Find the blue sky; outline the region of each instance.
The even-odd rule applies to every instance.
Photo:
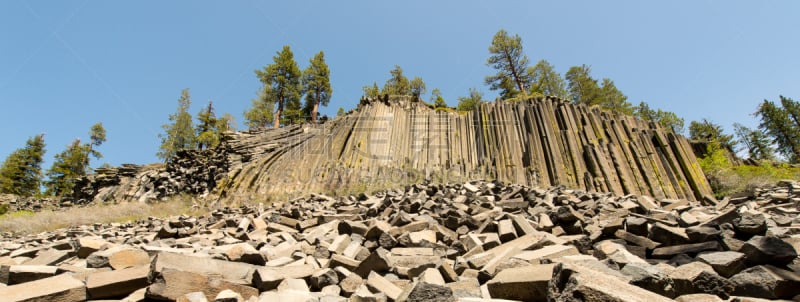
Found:
[[[483,84],[484,77],[494,72],[485,65],[491,38],[500,28],[521,36],[532,65],[541,58],[550,61],[562,75],[571,65],[590,64],[595,78],[610,77],[635,105],[641,101],[674,112],[688,121],[707,118],[730,129],[734,121],[756,127],[757,121],[750,115],[764,98],[777,99],[778,94],[800,99],[799,1],[670,1],[664,4],[647,1],[299,1],[27,1],[0,1],[0,110],[2,117],[0,152],[2,159],[33,135],[46,132],[47,169],[53,156],[75,138],[88,139],[89,126],[101,121],[107,129],[108,141],[99,148],[106,156],[93,164],[154,163],[162,125],[176,108],[181,89],[190,88],[194,115],[211,99],[219,113],[233,113],[242,129],[242,114],[261,85],[253,71],[271,62],[273,54],[289,43],[301,68],[307,66],[309,58],[322,49],[329,65],[334,92],[330,106],[320,111],[332,116],[340,106],[350,110],[361,96],[361,87],[376,81],[382,86],[394,64],[400,65],[409,77],[417,75],[425,80],[429,91],[437,86],[451,107],[474,86],[492,100],[496,94]]]

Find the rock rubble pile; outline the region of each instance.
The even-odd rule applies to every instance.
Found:
[[[719,202],[659,199],[638,195],[619,196],[557,187],[542,189],[492,182],[477,181],[451,185],[416,184],[400,189],[343,197],[316,195],[273,205],[221,209],[202,217],[151,218],[122,224],[98,224],[20,237],[5,234],[0,243],[0,296],[5,301],[83,301],[87,300],[160,301],[489,301],[494,300],[551,301],[757,301],[761,299],[797,299],[800,294],[800,276],[796,249],[800,246],[797,215],[800,198],[800,182],[784,181],[775,186],[726,198]]]
[[[226,176],[228,171],[228,156],[225,147],[205,150],[180,150],[167,164],[145,167],[127,164],[113,168],[102,168],[96,169],[95,173],[78,179],[71,199],[80,205],[110,201],[128,200],[142,202],[157,201],[169,196],[184,194],[200,195],[207,194],[214,190],[218,182]]]

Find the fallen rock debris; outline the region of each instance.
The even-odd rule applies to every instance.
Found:
[[[399,189],[342,197],[313,195],[283,203],[220,209],[202,217],[150,218],[128,223],[98,224],[24,236],[5,234],[0,241],[0,296],[5,301],[81,301],[90,300],[151,301],[489,301],[496,300],[547,301],[751,301],[759,299],[800,299],[800,275],[798,269],[800,182],[782,181],[775,186],[725,198],[717,203],[663,200],[634,195],[621,196],[560,188],[541,189],[495,182],[477,181],[447,185],[418,184]]]

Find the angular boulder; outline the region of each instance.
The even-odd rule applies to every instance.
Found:
[[[750,265],[756,265],[769,264],[778,266],[782,266],[790,263],[797,258],[797,253],[792,245],[778,238],[771,236],[754,236],[743,245],[740,251],[746,255],[746,262]]]
[[[593,269],[570,263],[559,263],[553,269],[554,271],[553,276],[548,285],[548,300],[559,301],[644,301],[652,302],[663,301],[673,301],[668,298],[627,283],[626,280],[615,277]]]
[[[523,267],[511,268],[500,271],[497,275],[486,284],[489,292],[492,298],[529,301],[547,301],[547,294],[549,282],[553,275],[554,264],[545,264]]]
[[[246,299],[258,296],[258,290],[252,287],[227,281],[219,278],[197,273],[181,271],[170,269],[164,269],[158,276],[151,285],[147,287],[146,297],[150,299],[175,301],[180,297],[186,294],[194,292],[203,292],[206,297],[216,297],[222,291],[228,289],[238,293]]]
[[[800,277],[797,273],[785,270],[769,265],[751,267],[740,272],[729,279],[734,284],[735,288],[733,294],[740,296],[753,297],[768,299],[791,299],[800,294]]]
[[[12,302],[33,301],[40,301],[77,302],[86,300],[86,287],[82,281],[78,280],[67,274],[63,274],[52,277],[15,285],[0,288],[0,297],[2,297],[2,301]]]
[[[149,266],[139,266],[120,270],[100,272],[89,275],[86,282],[87,291],[90,298],[94,299],[109,298],[117,297],[127,295],[137,290],[148,286]]]

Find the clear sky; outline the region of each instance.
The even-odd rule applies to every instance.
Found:
[[[707,118],[730,129],[734,121],[753,127],[758,123],[751,114],[764,98],[775,100],[781,95],[800,99],[800,20],[799,1],[519,1],[80,1],[0,1],[0,160],[24,144],[28,137],[45,132],[47,169],[53,156],[78,136],[86,142],[90,125],[100,121],[106,126],[108,141],[98,149],[106,156],[93,164],[155,163],[161,126],[175,110],[181,89],[190,88],[193,116],[211,99],[219,113],[231,112],[243,129],[243,113],[261,85],[253,71],[271,63],[273,54],[289,43],[301,68],[307,67],[309,58],[322,49],[330,66],[333,95],[330,106],[321,110],[323,114],[334,115],[338,107],[353,108],[361,95],[361,87],[376,81],[382,86],[395,63],[401,66],[409,77],[420,75],[430,89],[438,87],[451,107],[474,86],[492,100],[496,96],[482,81],[493,72],[485,63],[491,38],[501,28],[520,36],[532,64],[541,59],[549,60],[562,75],[572,65],[589,64],[595,78],[609,77],[634,105],[642,101],[675,113],[689,121]]]

